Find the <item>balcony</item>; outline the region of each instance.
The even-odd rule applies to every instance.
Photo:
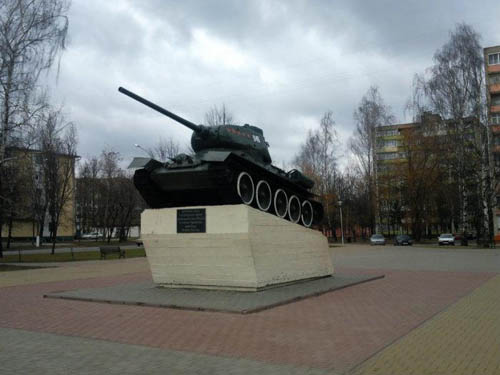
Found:
[[[489,84],[489,90],[490,94],[495,94],[500,93],[500,83]]]
[[[390,146],[382,145],[377,147],[377,152],[381,152],[388,153],[397,152],[398,150],[398,146]]]
[[[491,65],[487,66],[487,72],[490,73],[496,73],[500,72],[500,64],[496,64],[498,65]]]

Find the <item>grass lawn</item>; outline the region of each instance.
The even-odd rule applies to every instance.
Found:
[[[82,247],[95,247],[111,245],[125,246],[128,245],[136,245],[136,240],[131,240],[120,242],[116,239],[112,239],[110,243],[106,241],[98,240],[77,240],[65,242],[55,242],[56,252],[58,247],[64,247],[66,248],[71,247],[75,248]],[[4,239],[3,244],[3,250],[12,250],[17,251],[19,248],[21,251],[25,250],[52,249],[52,243],[46,242],[42,243],[40,247],[37,247],[29,243],[25,242],[12,242],[9,249],[6,248],[6,242]]]
[[[0,258],[0,262],[5,263],[16,263],[20,261],[23,262],[36,263],[59,262],[94,260],[100,260],[100,251],[74,252],[72,255],[70,252],[58,253],[56,248],[56,251],[54,255],[48,254],[21,254],[21,260],[19,260],[19,255],[6,255],[2,258]],[[143,248],[138,248],[136,249],[127,249],[125,250],[127,258],[142,257],[146,256]],[[118,259],[118,254],[108,254],[105,259]]]

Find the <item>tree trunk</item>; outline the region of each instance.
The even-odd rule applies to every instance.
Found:
[[[1,218],[0,221],[0,258],[3,258],[3,241],[2,234],[3,224]]]
[[[487,231],[487,235],[488,243],[489,247],[494,248],[495,246],[494,232],[493,209],[493,204],[492,200],[495,189],[495,178],[493,166],[494,166],[490,151],[491,149],[491,135],[489,126],[487,126],[485,132],[486,130],[486,140],[484,152],[485,157],[483,163],[487,173],[486,174],[487,179],[485,188],[486,192],[485,197],[485,224],[485,228]]]
[[[51,255],[54,255],[55,253],[55,245],[57,236],[57,232],[58,222],[56,222],[52,221],[51,224],[51,231],[50,229],[52,245],[51,248]]]
[[[44,217],[46,215],[43,215],[43,216],[39,223],[39,233],[40,241],[43,241],[44,231],[45,220]]]
[[[12,236],[13,219],[13,215],[11,211],[11,215],[9,216],[8,229],[8,234],[6,248],[9,249],[10,249],[10,247]]]

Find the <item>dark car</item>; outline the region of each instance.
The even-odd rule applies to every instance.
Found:
[[[401,235],[397,235],[394,240],[394,244],[395,246],[402,245],[406,245],[410,246],[413,244],[413,240],[407,235],[403,234]]]

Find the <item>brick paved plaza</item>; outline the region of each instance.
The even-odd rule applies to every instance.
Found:
[[[384,278],[248,315],[99,303],[43,298],[43,294],[86,288],[97,288],[151,281],[146,259],[126,259],[62,264],[55,268],[0,273],[0,373],[13,374],[323,374],[500,374],[500,250],[495,250],[352,246],[331,248],[337,272],[346,275],[371,275],[386,274]]]

